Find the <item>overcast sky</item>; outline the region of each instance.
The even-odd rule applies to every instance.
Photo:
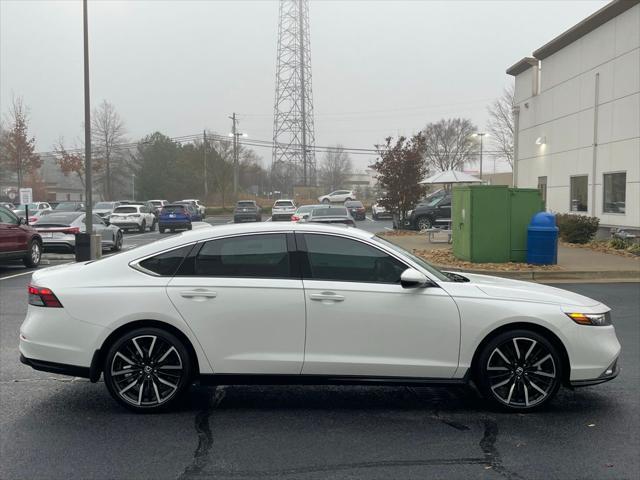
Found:
[[[599,0],[583,1],[382,1],[312,0],[310,5],[311,51],[317,146],[337,144],[368,149],[389,135],[410,134],[443,117],[469,117],[481,130],[487,122],[486,107],[512,79],[504,73],[506,68],[607,3]],[[205,128],[224,134],[230,131],[229,114],[238,112],[242,128],[251,138],[271,140],[275,84],[278,2],[273,0],[235,1],[89,0],[90,50],[92,105],[105,99],[114,104],[125,122],[132,141],[157,130],[171,137],[199,133]],[[30,109],[31,133],[36,137],[38,151],[49,151],[61,134],[71,145],[82,136],[83,104],[82,41],[82,3],[77,0],[0,0],[0,110],[6,114],[12,94],[22,96]],[[271,161],[270,150],[258,150],[267,166]],[[360,168],[368,163],[363,156],[354,162]]]

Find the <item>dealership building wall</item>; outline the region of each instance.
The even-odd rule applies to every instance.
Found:
[[[548,211],[562,213],[570,212],[600,217],[601,226],[640,230],[640,0],[614,1],[509,68],[506,72],[515,77],[514,111],[516,119],[515,158],[514,176],[517,187],[539,187],[543,193]]]

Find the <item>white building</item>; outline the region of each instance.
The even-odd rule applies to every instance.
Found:
[[[561,213],[572,212],[599,217],[601,226],[640,230],[640,0],[615,0],[509,68],[506,73],[515,77],[515,125],[516,129],[514,178],[518,187],[540,187],[549,211]]]

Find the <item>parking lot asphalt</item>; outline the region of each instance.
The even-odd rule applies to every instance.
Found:
[[[527,414],[504,414],[487,410],[473,387],[384,387],[222,386],[211,388],[194,386],[177,411],[155,415],[134,415],[115,404],[102,384],[39,372],[18,363],[18,330],[26,312],[28,275],[0,279],[0,479],[111,479],[288,478],[295,479],[412,478],[604,479],[637,479],[640,474],[640,324],[640,284],[566,284],[561,287],[604,301],[614,309],[614,322],[623,347],[621,375],[610,383],[571,391],[564,389],[545,411]]]

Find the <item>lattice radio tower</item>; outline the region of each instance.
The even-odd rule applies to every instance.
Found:
[[[315,139],[313,109],[308,0],[281,0],[279,7],[279,26],[274,113],[272,171],[274,183],[284,191],[291,192],[294,186],[316,186]]]

